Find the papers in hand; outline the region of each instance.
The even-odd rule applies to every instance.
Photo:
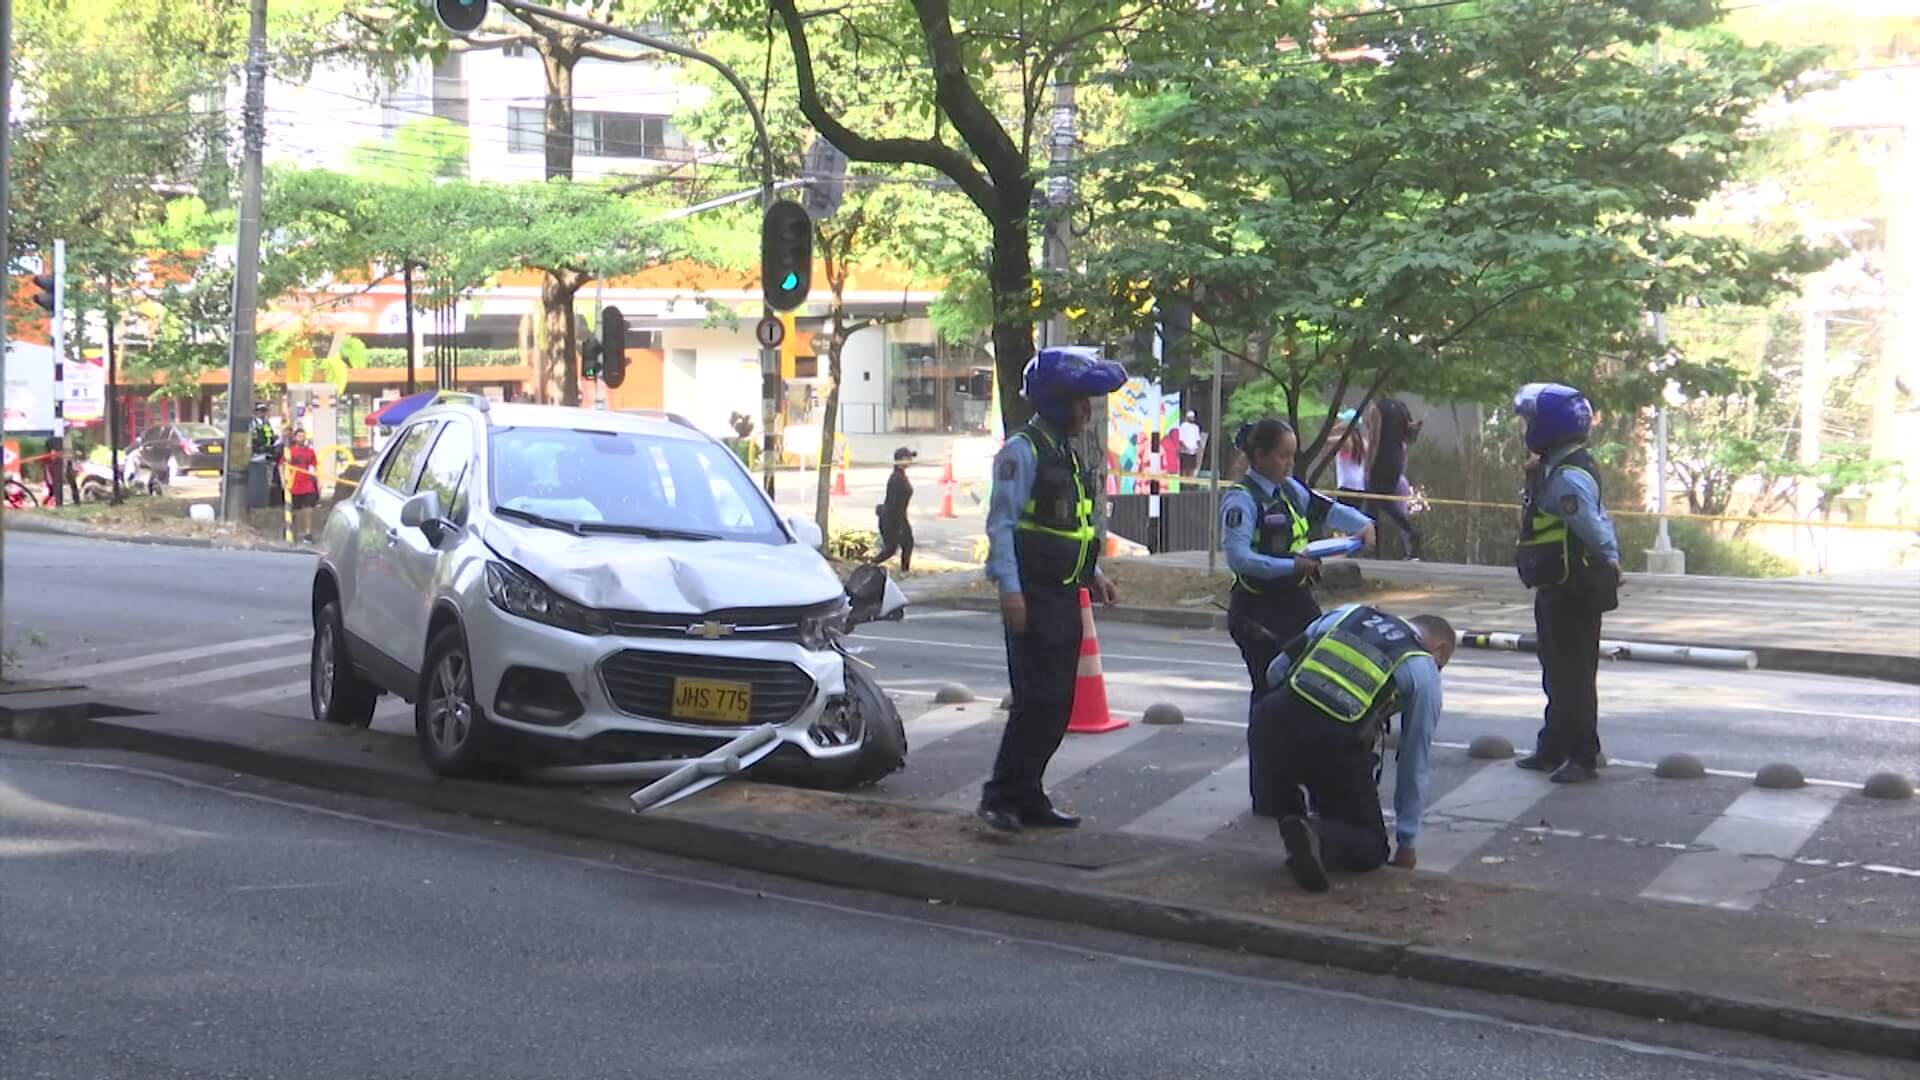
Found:
[[[1353,554],[1361,550],[1364,544],[1359,537],[1341,537],[1315,541],[1306,545],[1301,553],[1316,560]]]

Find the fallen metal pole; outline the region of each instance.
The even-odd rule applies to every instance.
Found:
[[[1600,656],[1610,659],[1751,670],[1758,667],[1757,653],[1749,650],[1627,642],[1603,639],[1599,643]],[[1461,631],[1458,635],[1459,643],[1465,647],[1538,653],[1537,635],[1526,633]]]
[[[667,775],[631,794],[628,798],[637,812],[670,804],[714,785],[730,776],[739,774],[772,752],[779,744],[778,732],[772,725],[762,725],[696,759],[684,762]]]
[[[532,780],[559,783],[611,783],[635,780],[650,780],[665,776],[683,767],[688,759],[659,760],[609,763],[573,766],[555,766],[532,770],[528,775]]]

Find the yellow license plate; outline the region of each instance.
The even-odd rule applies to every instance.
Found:
[[[691,679],[675,678],[672,715],[675,719],[745,725],[750,719],[752,690],[749,684]]]

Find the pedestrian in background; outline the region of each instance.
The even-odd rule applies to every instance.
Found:
[[[1092,419],[1094,402],[1120,389],[1128,379],[1123,367],[1086,348],[1043,348],[1025,370],[1023,395],[1035,408],[1035,418],[1007,440],[995,458],[987,531],[990,546],[985,570],[998,589],[1004,626],[1011,699],[1005,730],[976,814],[994,830],[1015,833],[1027,827],[1075,828],[1081,819],[1054,806],[1042,785],[1045,768],[1064,737],[1073,709],[1082,640],[1080,593],[1083,588],[1105,606],[1117,602],[1117,589],[1098,569],[1100,536],[1094,522],[1095,481],[1070,442]]]
[[[1192,476],[1197,473],[1202,444],[1202,432],[1197,420],[1197,415],[1195,411],[1190,410],[1185,413],[1184,421],[1178,426],[1178,447],[1180,466],[1180,476]]]
[[[909,447],[901,446],[894,451],[892,472],[888,480],[883,502],[875,506],[882,549],[873,560],[874,564],[884,564],[898,552],[902,574],[909,573],[915,540],[908,513],[914,490],[908,477],[908,471],[918,454]]]
[[[1410,560],[1422,559],[1422,533],[1408,514],[1408,501],[1400,497],[1407,466],[1409,446],[1418,438],[1423,422],[1414,420],[1407,406],[1396,398],[1385,398],[1376,403],[1377,429],[1373,442],[1366,487],[1376,521],[1384,515],[1400,532]]]
[[[1292,475],[1298,447],[1297,435],[1288,423],[1271,417],[1239,428],[1234,441],[1249,463],[1246,475],[1222,495],[1221,532],[1227,565],[1234,575],[1229,608],[1229,630],[1247,665],[1254,701],[1265,695],[1267,670],[1276,655],[1322,614],[1310,588],[1319,573],[1319,562],[1301,553],[1314,529],[1324,526],[1358,536],[1371,547],[1375,528],[1365,514],[1311,491]]]
[[[1597,668],[1603,614],[1617,607],[1622,574],[1617,537],[1604,507],[1598,468],[1585,445],[1591,429],[1592,407],[1578,390],[1561,384],[1528,384],[1515,395],[1514,410],[1526,421],[1525,444],[1531,455],[1527,468],[1516,563],[1522,582],[1534,592],[1537,647],[1547,705],[1534,752],[1516,763],[1523,769],[1548,772],[1557,784],[1596,780],[1601,747],[1597,729]]]
[[[1364,424],[1360,423],[1354,410],[1348,408],[1339,415],[1339,423],[1332,434],[1337,450],[1335,458],[1336,486],[1342,502],[1364,512],[1368,509],[1365,497],[1366,487],[1367,457],[1369,446]]]
[[[317,455],[304,428],[295,428],[291,447],[287,451],[286,460],[292,472],[289,489],[296,533],[304,543],[314,543],[313,517],[320,495],[317,474]]]

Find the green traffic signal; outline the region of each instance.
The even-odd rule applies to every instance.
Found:
[[[814,239],[813,222],[805,208],[798,203],[782,200],[768,207],[763,218],[761,262],[763,296],[768,306],[777,311],[792,311],[804,303],[810,289]]]

